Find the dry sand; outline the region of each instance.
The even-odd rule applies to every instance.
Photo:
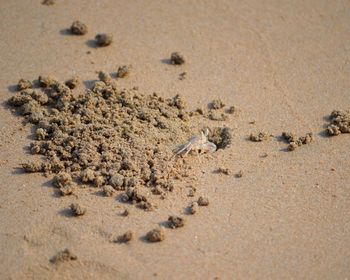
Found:
[[[350,227],[349,218],[350,134],[327,138],[324,133],[325,117],[334,109],[350,109],[350,3],[346,1],[227,1],[112,1],[58,1],[52,6],[43,5],[38,1],[15,1],[0,2],[0,24],[2,31],[0,46],[1,73],[0,78],[1,97],[0,174],[0,279],[265,279],[344,279],[350,277]],[[121,87],[130,88],[137,86],[145,93],[156,92],[166,98],[181,93],[191,108],[205,107],[210,100],[221,99],[225,104],[238,106],[241,111],[224,122],[235,131],[230,149],[217,152],[210,158],[190,159],[197,177],[196,194],[208,197],[211,203],[206,207],[199,207],[195,215],[186,216],[186,227],[166,230],[164,241],[155,243],[146,243],[145,234],[173,215],[181,214],[188,191],[185,186],[172,194],[174,199],[161,201],[161,211],[147,212],[130,207],[128,217],[122,215],[126,206],[109,197],[101,197],[95,189],[80,189],[75,196],[60,197],[41,174],[25,174],[14,168],[33,157],[28,152],[30,125],[23,128],[20,118],[10,113],[4,102],[11,96],[19,78],[32,79],[40,75],[53,75],[63,81],[77,75],[89,86],[96,70],[115,72],[123,65],[133,65],[130,74],[117,82]],[[286,151],[286,143],[273,138],[259,143],[248,141],[249,134],[262,131],[276,136],[287,130],[301,136],[313,131],[315,141],[291,152]],[[67,30],[75,19],[88,25],[88,33],[82,36],[68,35]],[[95,49],[93,41],[97,33],[113,34],[113,43],[109,46]],[[86,215],[73,218],[66,210],[77,201],[87,208]],[[66,247],[77,257],[56,263],[49,261]],[[175,66],[169,64],[170,54],[176,51],[184,55],[187,63]],[[132,229],[134,237],[127,245],[110,241]],[[232,175],[214,173],[221,166],[231,169]],[[241,171],[244,176],[237,178],[233,175]],[[185,72],[186,76],[180,81],[179,75]],[[208,125],[203,119],[202,126]]]

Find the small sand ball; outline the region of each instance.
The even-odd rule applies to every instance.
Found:
[[[123,175],[117,173],[117,174],[112,175],[110,179],[109,180],[109,184],[117,190],[120,190],[122,187],[124,183],[124,176],[121,176]]]
[[[42,170],[42,164],[40,163],[35,163],[31,162],[33,163],[23,163],[21,164],[22,168],[25,172],[30,173],[41,172]]]
[[[21,91],[22,90],[30,88],[32,88],[32,82],[28,80],[20,79],[18,82],[17,86],[17,90]]]
[[[74,188],[72,184],[69,184],[65,185],[61,187],[60,188],[60,194],[63,196],[72,195],[74,192]]]
[[[132,67],[125,65],[120,67],[119,66],[117,73],[117,77],[119,78],[123,78],[127,76],[128,74],[129,76],[130,68]]]
[[[184,218],[177,216],[169,216],[168,220],[169,224],[169,227],[174,228],[182,227],[185,225],[185,221]]]
[[[198,210],[198,204],[197,202],[193,202],[189,207],[188,210],[189,214],[195,214]]]
[[[38,140],[44,140],[48,134],[47,131],[42,128],[38,128],[35,133],[37,141]]]
[[[42,87],[46,88],[47,87],[51,87],[58,83],[57,79],[53,77],[49,76],[39,76],[38,81],[39,81],[39,85]]]
[[[202,196],[198,198],[198,205],[201,206],[207,206],[209,205],[209,201],[208,198]]]
[[[130,211],[127,209],[126,209],[120,214],[125,217],[130,215]]]
[[[217,121],[224,121],[228,119],[228,116],[222,113],[214,111],[212,111],[211,113],[210,111],[209,118],[210,120]]]
[[[70,206],[71,211],[72,211],[75,216],[81,216],[85,214],[86,213],[86,209],[77,203],[72,203]]]
[[[133,232],[130,230],[127,231],[122,235],[117,238],[117,242],[124,243],[126,243],[132,240],[133,236]]]
[[[239,110],[237,106],[231,105],[233,106],[231,106],[227,109],[227,113],[229,114],[233,114],[238,113]]]
[[[214,100],[209,104],[210,108],[215,110],[223,108],[225,105],[222,100],[218,99],[217,99],[215,100]]]
[[[77,20],[73,22],[70,29],[72,34],[79,35],[83,35],[87,33],[88,31],[88,30],[87,26],[83,23]]]
[[[111,44],[113,40],[113,36],[110,34],[97,34],[95,37],[95,38],[97,45],[101,47],[110,45]]]
[[[103,185],[103,192],[105,196],[110,197],[114,195],[115,191],[113,187],[109,185],[105,185],[104,187]]]
[[[287,148],[289,151],[293,151],[300,146],[295,142],[291,142],[291,144],[290,142]]]
[[[332,136],[340,135],[341,133],[341,132],[338,126],[337,126],[333,124],[331,126],[330,124],[327,128],[327,133]]]
[[[43,0],[41,3],[44,5],[50,6],[55,4],[55,1],[53,0]]]
[[[146,235],[146,239],[150,242],[159,242],[164,240],[165,236],[165,234],[164,229],[160,228],[159,228],[149,231]]]
[[[80,80],[78,76],[77,76],[73,77],[73,78],[66,81],[65,84],[67,86],[71,89],[73,89],[77,87],[77,86],[80,82]]]
[[[112,79],[109,73],[102,71],[100,71],[98,75],[100,80],[104,82],[104,83],[108,85],[111,84],[112,80]]]
[[[257,134],[250,134],[250,135],[249,139],[254,142],[260,142],[268,139],[269,135],[268,133],[264,132],[260,132]]]
[[[105,178],[102,176],[96,176],[94,180],[94,185],[97,187],[102,187],[100,186],[104,185],[105,182]]]
[[[53,185],[59,188],[60,188],[66,185],[71,183],[72,182],[72,178],[70,174],[66,172],[59,172],[53,179]]]
[[[228,168],[223,167],[219,167],[216,171],[216,173],[219,173],[227,175],[231,175],[232,173],[232,171]]]
[[[243,175],[243,171],[241,170],[235,174],[236,179],[237,178],[241,178]]]
[[[177,52],[173,52],[171,55],[170,62],[171,60],[171,64],[176,65],[180,65],[186,62],[185,61],[185,60],[183,56]]]
[[[282,136],[286,141],[290,143],[290,142],[294,142],[296,139],[295,135],[293,133],[289,132],[282,132]]]
[[[72,251],[67,248],[66,249],[62,251],[57,253],[50,261],[53,263],[65,262],[68,261],[72,260],[76,260],[78,259],[76,253],[75,255]]]
[[[82,182],[86,183],[88,182],[92,182],[95,178],[95,176],[94,171],[88,168],[84,170],[81,173],[80,177]]]

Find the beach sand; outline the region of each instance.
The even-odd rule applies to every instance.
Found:
[[[350,184],[350,134],[329,137],[324,133],[328,115],[335,109],[350,109],[350,3],[346,1],[243,1],[86,1],[59,1],[48,7],[39,1],[15,0],[0,2],[0,25],[2,29],[0,44],[1,73],[0,78],[1,118],[0,150],[0,279],[345,279],[350,277]],[[130,76],[118,80],[119,86],[127,88],[137,87],[143,92],[168,97],[181,94],[191,108],[204,107],[212,100],[219,98],[227,104],[239,107],[240,113],[223,122],[234,130],[231,147],[199,160],[193,157],[197,193],[209,197],[209,207],[201,207],[194,216],[186,216],[187,222],[184,227],[166,231],[165,241],[157,243],[145,242],[145,234],[171,215],[181,213],[183,192],[173,192],[174,199],[161,201],[158,211],[145,212],[132,207],[128,218],[120,215],[125,206],[113,198],[96,195],[96,189],[80,189],[77,194],[79,201],[89,209],[83,217],[70,217],[66,210],[76,197],[58,197],[47,178],[39,174],[24,174],[16,168],[23,162],[33,158],[26,149],[31,141],[29,125],[23,127],[21,118],[11,113],[6,103],[19,79],[35,79],[40,75],[52,75],[63,81],[77,75],[88,85],[97,77],[96,71],[116,72],[121,65],[132,65]],[[278,137],[283,131],[291,131],[301,136],[313,131],[315,141],[290,152],[286,151],[287,144],[273,137],[266,141],[256,143],[247,140],[248,135],[262,131]],[[97,33],[111,33],[114,39],[110,46],[95,49],[92,41]],[[88,26],[88,34],[74,37],[66,32],[74,20],[80,20]],[[78,259],[56,264],[49,260],[65,248],[72,250]],[[111,238],[122,234],[131,229],[135,237],[127,244],[112,243]],[[170,65],[168,61],[173,51],[181,52],[187,60],[183,65]],[[234,174],[242,170],[242,178],[213,172],[220,167],[229,168]],[[185,79],[178,79],[181,72],[187,72]],[[203,120],[203,126],[214,121]]]

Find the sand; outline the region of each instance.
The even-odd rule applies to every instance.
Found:
[[[0,78],[1,93],[0,179],[0,279],[151,279],[289,279],[293,278],[348,279],[350,272],[349,178],[350,134],[344,133],[330,138],[326,131],[332,110],[350,110],[349,80],[350,3],[343,1],[245,1],[155,1],[146,3],[123,1],[56,1],[52,6],[42,5],[40,1],[17,1],[3,1],[0,5],[0,23],[3,28],[0,44],[2,68]],[[118,202],[114,196],[108,197],[93,188],[75,188],[73,195],[62,196],[41,174],[25,174],[18,168],[23,161],[34,159],[27,149],[32,131],[29,125],[23,127],[21,118],[11,113],[5,102],[17,89],[17,82],[21,79],[32,81],[35,77],[53,75],[62,82],[78,76],[81,80],[76,89],[92,85],[96,71],[117,72],[121,65],[132,65],[131,74],[116,80],[119,86],[129,89],[137,87],[140,91],[168,98],[181,94],[191,109],[206,108],[210,101],[220,100],[240,110],[223,121],[220,113],[204,119],[197,126],[226,126],[234,131],[230,147],[208,156],[187,158],[195,175],[195,197],[188,197],[188,183],[174,192],[171,199],[159,200],[158,210],[147,212]],[[175,229],[166,229],[163,242],[148,243],[145,237],[148,232],[163,225],[171,215],[185,216],[186,226]],[[286,143],[277,137],[284,131],[292,132],[298,137],[313,132],[313,142],[288,152]],[[211,201],[207,207],[199,207],[194,215],[186,215],[184,201],[195,202],[200,195]],[[74,36],[66,32],[75,19],[83,22],[90,29],[84,36]],[[78,258],[56,264],[49,261],[67,248]],[[113,34],[113,43],[104,47],[95,47],[96,34]],[[267,132],[272,136],[269,141],[253,142],[248,140],[250,133]],[[74,217],[69,208],[73,202],[87,208],[85,215]],[[169,58],[174,51],[185,57],[186,63],[172,66]],[[127,244],[113,242],[130,229],[134,238]],[[234,174],[228,175],[214,173],[220,167],[229,168]],[[128,217],[121,215],[126,208],[132,212]],[[233,175],[240,170],[244,175],[238,179]],[[185,72],[187,78],[180,80],[179,75]]]

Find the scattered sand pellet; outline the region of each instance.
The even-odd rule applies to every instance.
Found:
[[[73,22],[70,28],[71,33],[77,35],[83,35],[87,33],[88,31],[88,30],[87,26],[83,23],[80,21],[78,20]]]
[[[241,178],[243,175],[243,171],[241,170],[235,174],[236,179],[237,178]]]
[[[98,34],[95,36],[96,44],[101,47],[102,47],[110,45],[113,41],[113,36],[110,34]]]
[[[205,197],[201,196],[197,199],[199,200],[197,201],[199,206],[208,206],[209,204],[209,199]]]
[[[184,80],[187,76],[187,72],[186,71],[179,74],[179,80]]]
[[[76,260],[78,259],[77,255],[73,253],[70,249],[67,248],[62,251],[58,252],[50,261],[53,263],[57,264],[61,262],[71,261],[72,260]]]
[[[215,172],[218,173],[224,174],[227,175],[231,175],[232,173],[230,169],[228,168],[221,167],[217,168]]]
[[[226,121],[228,118],[228,116],[223,113],[218,112],[214,111],[213,111],[209,113],[209,119],[215,121]]]
[[[171,64],[176,65],[180,65],[184,63],[185,63],[185,59],[182,55],[177,52],[173,52],[171,55],[170,62],[171,60]]]
[[[230,106],[227,110],[227,113],[230,114],[237,114],[239,111],[238,107],[233,105],[234,106]]]
[[[165,233],[163,228],[158,228],[150,231],[146,234],[146,239],[150,242],[159,242],[164,240],[165,238]]]
[[[44,5],[50,6],[55,4],[55,1],[53,0],[43,0],[41,3]]]
[[[133,232],[130,230],[128,230],[128,231],[121,235],[117,238],[117,242],[122,243],[126,243],[132,240],[133,238]]]
[[[107,85],[111,85],[113,80],[112,79],[112,78],[109,73],[102,71],[100,71],[98,75],[100,80],[106,84]],[[100,84],[102,85],[103,88],[104,86],[104,84]]]
[[[115,194],[115,190],[112,186],[108,185],[104,185],[103,188],[103,192],[105,196],[110,197],[114,195]]]
[[[199,206],[197,202],[193,202],[189,207],[188,210],[189,214],[195,214],[198,210],[199,207],[197,206]]]
[[[154,211],[156,207],[151,203],[147,201],[142,201],[136,204],[138,208],[139,208],[146,211],[151,212],[149,211]]]
[[[269,134],[265,132],[260,132],[256,134],[250,134],[249,139],[254,142],[259,142],[267,140],[269,138]]]
[[[122,213],[121,215],[125,217],[130,215],[130,211],[127,209],[125,209]]]
[[[170,228],[174,228],[183,227],[185,225],[185,221],[184,218],[177,216],[169,216],[168,221],[168,223]]]
[[[298,138],[295,137],[295,135],[289,132],[283,132],[282,134],[282,138],[284,138],[289,143],[286,150],[293,151],[300,146],[303,145],[311,143],[313,140],[313,133],[310,132],[305,135]]]
[[[33,86],[31,81],[22,79],[21,78],[18,82],[17,86],[17,90],[20,91],[25,89],[32,88],[32,86]]]
[[[289,151],[293,151],[300,146],[295,142],[291,142],[287,147],[287,148]]]
[[[119,66],[117,73],[117,78],[123,78],[129,75],[130,71],[130,68],[132,67],[125,65],[120,67]]]
[[[189,191],[188,196],[190,197],[194,197],[196,192],[196,187],[192,186],[189,186]]]
[[[72,211],[75,216],[81,216],[85,214],[86,213],[86,209],[77,203],[72,203],[70,206],[71,211]]]
[[[339,110],[335,110],[331,112],[330,119],[330,125],[328,126],[326,132],[327,130],[328,135],[333,136],[340,135],[338,134],[345,133],[350,133],[350,110],[343,110],[345,111]]]
[[[218,99],[216,99],[212,101],[209,105],[210,108],[215,110],[223,108],[225,105],[222,100]]]
[[[286,140],[288,143],[293,142],[297,141],[296,140],[296,138],[294,134],[290,132],[282,132],[282,138]]]
[[[80,78],[77,76],[73,77],[73,78],[66,81],[65,84],[67,86],[71,89],[73,89],[77,87],[80,82]]]

